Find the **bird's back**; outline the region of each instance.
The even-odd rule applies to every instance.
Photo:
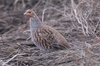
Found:
[[[67,42],[66,40],[58,31],[47,25],[41,24],[42,25],[37,28],[36,29],[33,33],[33,39],[36,46],[43,50],[57,49],[62,49],[69,48],[70,47]]]

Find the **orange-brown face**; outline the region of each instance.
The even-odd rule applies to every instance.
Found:
[[[27,11],[23,14],[30,17],[34,16],[33,15],[33,10],[31,9],[27,9],[29,10],[25,10]]]

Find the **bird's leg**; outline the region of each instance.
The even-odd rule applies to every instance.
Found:
[[[23,33],[31,32],[29,31],[31,30],[27,30],[23,31]],[[25,40],[27,41],[32,37],[30,36]]]

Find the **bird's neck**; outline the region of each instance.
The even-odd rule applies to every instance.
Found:
[[[38,17],[31,17],[30,20],[30,29],[34,29],[40,26],[41,24],[41,22]]]

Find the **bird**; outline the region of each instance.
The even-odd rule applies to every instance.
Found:
[[[32,41],[36,46],[37,47],[41,50],[46,51],[56,50],[60,50],[61,48],[61,50],[70,48],[70,46],[67,41],[62,34],[57,31],[57,30],[50,26],[45,24],[42,22],[34,11],[33,9],[27,9],[24,14],[25,16],[29,17],[29,22],[28,20],[30,27],[29,32],[30,30],[30,36]]]

